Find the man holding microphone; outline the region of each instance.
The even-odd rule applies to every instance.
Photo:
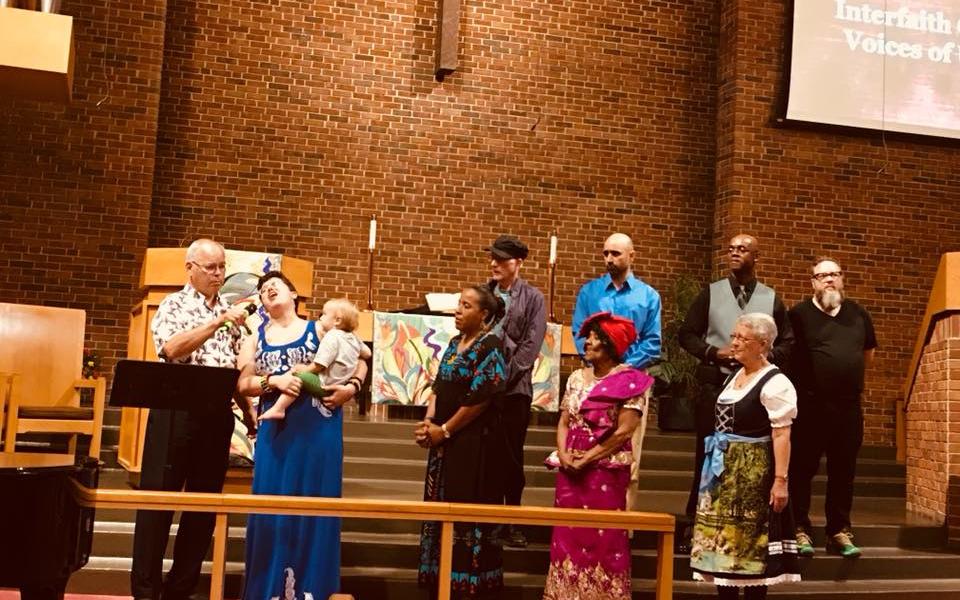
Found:
[[[188,282],[182,289],[167,296],[160,304],[151,326],[158,358],[165,362],[235,368],[243,335],[242,326],[248,312],[239,306],[230,306],[218,295],[225,278],[225,254],[223,246],[211,239],[197,239],[187,249],[185,265]],[[203,399],[198,397],[196,410],[150,410],[145,439],[140,484],[142,490],[202,492],[220,493],[225,479],[231,437],[234,427],[234,417],[228,405],[206,407]],[[173,564],[165,581],[161,581],[163,561],[173,515],[172,511],[146,511],[137,512],[131,575],[131,589],[134,599],[186,600],[193,592],[199,579],[202,562],[209,548],[214,527],[214,514],[183,512],[175,542]]]

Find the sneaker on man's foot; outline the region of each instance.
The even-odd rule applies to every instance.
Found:
[[[812,539],[806,531],[802,529],[798,529],[796,532],[796,538],[798,555],[804,557],[809,557],[814,555],[815,551]]]
[[[862,550],[853,544],[853,534],[848,530],[844,530],[827,538],[826,549],[828,553],[838,554],[845,558],[854,558],[860,556]]]

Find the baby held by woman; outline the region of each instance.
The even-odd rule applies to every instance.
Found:
[[[318,400],[327,394],[325,386],[339,385],[347,383],[354,372],[360,359],[368,360],[372,353],[354,332],[358,325],[359,311],[353,303],[345,299],[328,300],[324,305],[322,315],[318,321],[318,328],[322,336],[314,360],[309,366],[298,365],[292,370],[303,382],[303,390],[314,396],[314,405],[327,417],[333,413]],[[260,416],[260,420],[280,420],[285,418],[287,408],[296,400],[296,396],[283,393],[273,405]]]

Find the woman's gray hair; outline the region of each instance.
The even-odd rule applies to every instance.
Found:
[[[736,322],[736,325],[742,325],[751,330],[756,336],[765,346],[770,347],[778,334],[777,326],[773,318],[769,314],[755,312],[746,314],[739,317]]]

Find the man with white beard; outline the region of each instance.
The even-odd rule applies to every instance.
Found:
[[[812,556],[814,552],[809,515],[812,479],[818,470],[821,457],[826,454],[828,479],[825,503],[826,523],[826,551],[846,557],[860,556],[861,551],[853,542],[850,518],[856,462],[863,437],[863,415],[860,399],[864,386],[864,372],[872,359],[877,343],[870,315],[865,309],[845,296],[843,273],[839,264],[830,258],[816,258],[812,271],[813,297],[793,307],[789,314],[795,337],[790,374],[798,392],[798,415],[793,425],[789,474],[789,495],[797,526],[798,553],[802,556]]]

